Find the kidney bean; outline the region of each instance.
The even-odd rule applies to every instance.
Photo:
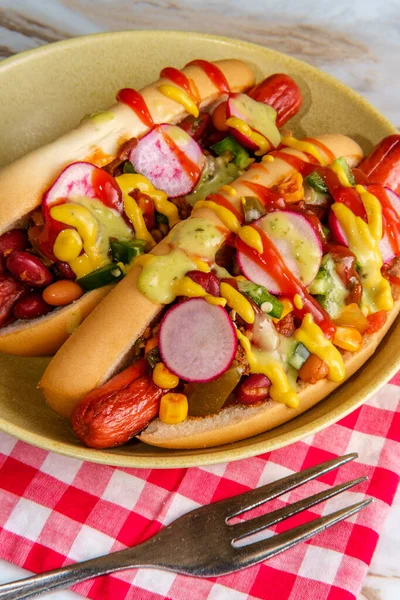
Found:
[[[201,140],[206,134],[209,128],[211,121],[211,116],[207,113],[200,113],[198,117],[194,117],[193,115],[188,115],[179,125],[179,127],[185,130],[191,137],[197,141]]]
[[[48,268],[43,265],[39,258],[27,252],[19,251],[13,251],[8,257],[6,261],[6,267],[19,281],[33,287],[45,287],[51,283],[54,278]]]
[[[23,297],[17,301],[13,308],[13,314],[16,319],[32,319],[40,317],[45,315],[52,309],[43,299],[40,292],[33,292]]]
[[[3,234],[0,238],[0,254],[5,257],[15,250],[19,250],[20,251],[25,250],[28,244],[28,235],[26,230],[22,229],[13,229]]]
[[[248,405],[266,400],[269,396],[270,380],[265,375],[259,374],[251,374],[241,383],[237,390],[236,395],[237,399],[240,403]]]
[[[6,270],[4,258],[0,255],[0,276],[2,276],[6,274]]]
[[[71,268],[68,263],[59,261],[58,261],[53,265],[53,269],[57,277],[59,278],[71,280],[75,280],[76,279],[76,275],[75,274]]]
[[[193,281],[199,285],[209,294],[215,296],[220,296],[220,285],[219,280],[212,272],[206,273],[200,271],[194,270],[187,273],[187,274]]]
[[[3,326],[11,316],[14,304],[24,295],[26,290],[22,284],[9,277],[1,276],[0,279],[0,326]]]
[[[80,298],[84,292],[82,288],[75,282],[70,280],[60,280],[54,283],[53,283],[44,290],[42,296],[44,301],[51,306],[65,306]]]

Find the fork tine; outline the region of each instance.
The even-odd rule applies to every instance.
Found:
[[[256,533],[276,524],[296,514],[337,495],[366,480],[368,477],[361,477],[351,481],[338,485],[306,498],[276,510],[270,513],[231,526],[235,541]]]
[[[242,568],[253,565],[272,557],[292,547],[297,544],[310,538],[316,534],[349,517],[358,512],[371,503],[373,499],[367,499],[332,513],[326,516],[316,519],[287,531],[273,536],[269,539],[244,546],[236,548],[238,558],[237,562],[238,568]]]
[[[219,507],[226,508],[227,513],[226,520],[230,519],[243,513],[283,494],[319,476],[339,467],[344,464],[358,457],[358,453],[352,453],[347,455],[333,459],[281,479],[244,493],[233,498],[226,499],[219,502]]]

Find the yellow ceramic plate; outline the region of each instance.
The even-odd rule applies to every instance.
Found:
[[[297,80],[303,92],[303,109],[291,124],[297,136],[339,132],[355,138],[367,151],[383,137],[395,131],[393,126],[369,104],[347,87],[311,66],[279,53],[250,43],[194,33],[151,31],[136,31],[95,35],[61,42],[21,54],[0,63],[0,85],[1,127],[0,164],[4,164],[64,133],[78,123],[84,114],[105,108],[113,102],[117,89],[128,86],[139,88],[157,79],[160,69],[168,65],[182,66],[193,58],[217,59],[236,57],[248,61],[256,70],[260,78],[276,72],[287,72]],[[203,450],[172,451],[154,448],[136,442],[113,450],[95,451],[81,446],[72,433],[68,423],[59,417],[46,406],[35,386],[48,360],[0,356],[0,429],[37,446],[81,459],[113,465],[149,468],[181,467],[230,461],[255,455],[290,444],[335,422],[361,404],[400,368],[400,322],[399,318],[371,360],[345,384],[310,410],[284,425],[256,437],[222,447]]]

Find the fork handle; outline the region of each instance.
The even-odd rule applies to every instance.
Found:
[[[0,585],[0,600],[24,600],[53,590],[69,588],[73,585],[82,581],[128,568],[139,567],[149,567],[153,566],[146,558],[146,552],[142,552],[147,545],[146,542],[136,547],[114,553],[67,566],[41,574],[16,581]]]

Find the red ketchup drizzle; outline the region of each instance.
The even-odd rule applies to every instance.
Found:
[[[121,215],[123,211],[122,193],[114,178],[108,173],[102,169],[97,169],[93,171],[92,180],[92,184],[95,196],[99,200],[108,207],[118,211]]]
[[[188,63],[186,66],[197,66],[203,70],[211,81],[220,92],[230,94],[230,87],[228,82],[225,76],[219,68],[214,64],[202,59],[197,59]]]
[[[179,70],[173,67],[165,67],[160,73],[160,77],[168,79],[179,87],[183,89],[190,98],[197,104],[199,103],[199,99],[194,92],[190,81],[188,77],[183,73]]]
[[[387,197],[386,192],[383,186],[379,184],[371,184],[367,186],[369,192],[378,198],[382,208],[384,231],[386,233],[393,251],[398,257],[400,254],[400,219],[397,213],[396,213]]]
[[[285,209],[286,204],[282,196],[275,192],[271,189],[259,184],[252,182],[247,182],[243,181],[242,183],[256,194],[266,209]]]
[[[272,242],[262,230],[253,224],[252,227],[260,234],[263,245],[263,252],[261,255],[255,250],[248,246],[238,237],[236,241],[236,248],[272,276],[283,293],[292,297],[297,294],[300,296],[303,302],[303,308],[299,309],[294,306],[294,311],[296,315],[302,319],[308,312],[312,315],[316,324],[318,324],[328,339],[332,339],[336,331],[336,327],[328,315],[317,302],[308,292],[306,288],[295,278],[286,265],[278,251]]]
[[[154,122],[149,111],[147,106],[141,94],[135,90],[131,88],[123,88],[118,92],[117,96],[117,100],[125,104],[131,108],[136,114],[143,124],[150,129],[154,126]]]
[[[207,201],[211,201],[231,211],[241,224],[244,219],[242,214],[238,211],[235,208],[225,197],[220,194],[216,193],[212,194],[209,194],[206,199]]]
[[[191,160],[177,145],[170,136],[169,136],[164,132],[162,132],[165,141],[168,145],[171,150],[175,155],[179,161],[188,176],[194,184],[197,182],[200,176],[201,170],[198,165]]]

